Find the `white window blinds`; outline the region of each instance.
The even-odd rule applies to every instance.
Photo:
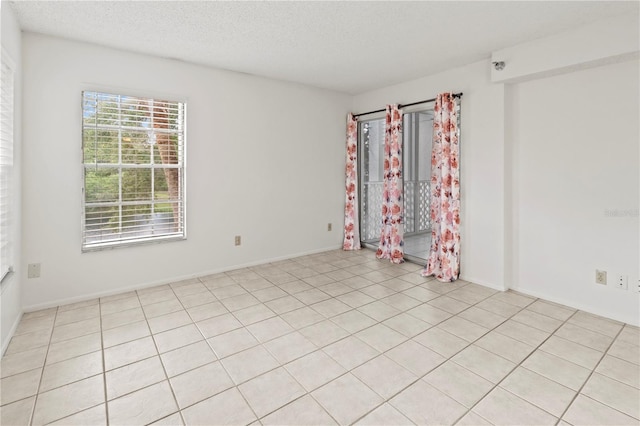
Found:
[[[13,201],[13,143],[14,101],[13,97],[14,91],[13,71],[9,66],[3,54],[0,69],[0,163],[0,282],[13,270],[13,243],[12,239]]]
[[[83,251],[123,244],[181,238],[185,238],[185,138],[186,104],[179,102],[96,92],[86,90],[83,94],[83,168],[84,177],[83,198]]]

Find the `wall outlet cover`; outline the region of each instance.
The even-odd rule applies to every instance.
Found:
[[[605,271],[596,270],[595,276],[595,280],[596,284],[606,285],[607,283],[607,272]]]

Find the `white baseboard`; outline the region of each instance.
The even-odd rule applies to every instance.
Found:
[[[342,245],[329,247],[270,258],[211,270],[207,270],[196,273],[173,277],[172,278],[137,284],[119,289],[93,293],[80,296],[58,299],[48,302],[23,307],[23,312],[30,312],[64,305],[122,293],[171,283],[195,278],[255,266],[285,260],[292,259],[303,256],[320,253],[333,250],[341,249]]]
[[[496,290],[501,291],[505,291],[509,289],[490,282],[486,282],[486,281],[461,274],[459,278],[462,280],[487,287]]]
[[[24,311],[22,311],[17,317],[4,341],[2,341],[2,344],[0,354],[3,356],[21,320],[24,313]]]

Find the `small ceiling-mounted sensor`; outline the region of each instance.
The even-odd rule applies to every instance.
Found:
[[[496,71],[500,71],[504,69],[505,67],[505,62],[503,61],[494,61],[492,63]]]

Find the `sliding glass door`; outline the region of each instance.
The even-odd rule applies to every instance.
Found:
[[[403,123],[404,228],[405,244],[405,255],[410,258],[426,259],[430,244],[429,184],[431,171],[431,151],[433,116],[433,110],[405,113]],[[377,249],[382,224],[381,212],[383,185],[383,160],[384,152],[385,118],[359,122],[360,184],[361,239],[363,243]]]

